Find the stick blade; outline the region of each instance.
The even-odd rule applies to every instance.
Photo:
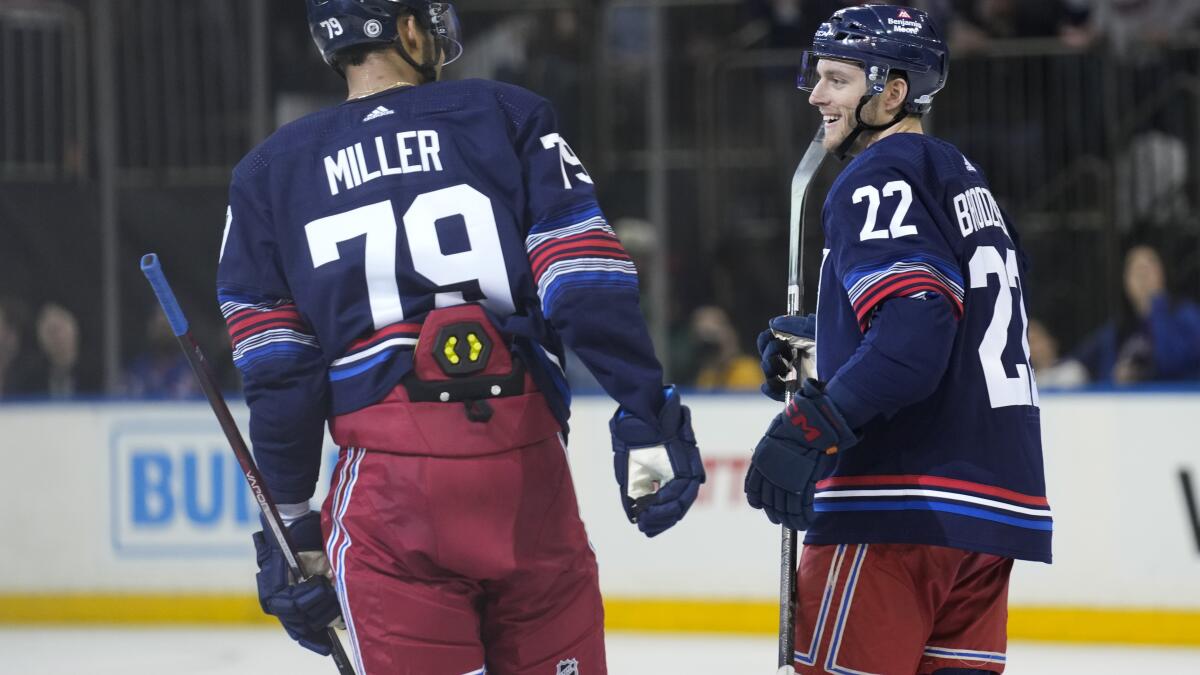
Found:
[[[802,262],[804,229],[804,214],[808,193],[813,178],[826,155],[824,144],[825,132],[824,125],[820,125],[794,173],[791,186],[791,206],[789,222],[789,258],[787,312],[792,315],[802,312],[803,298],[802,280],[803,266]]]

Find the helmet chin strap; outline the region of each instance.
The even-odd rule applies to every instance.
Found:
[[[418,64],[408,52],[407,52],[398,35],[393,45],[395,49],[408,64],[421,76],[422,80],[421,84],[433,82],[438,80],[438,74],[434,65],[430,63],[425,62]],[[440,43],[434,38],[434,64],[439,60],[441,48]]]
[[[867,124],[862,118],[861,114],[865,106],[875,95],[870,93],[861,98],[855,112],[855,119],[856,125],[834,151],[834,155],[840,160],[844,160],[853,145],[864,131],[881,131],[889,128],[898,123],[908,115],[907,111],[902,108],[892,120],[884,124],[876,125]]]
[[[438,81],[438,74],[435,66],[429,63],[417,63],[402,45],[399,35],[392,44],[393,49],[413,68],[422,79],[421,84]],[[434,64],[439,60],[442,48],[438,41],[434,40],[435,45]],[[346,79],[344,68],[335,63],[334,69],[342,78]]]

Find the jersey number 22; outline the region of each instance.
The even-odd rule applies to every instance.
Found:
[[[1020,405],[1038,405],[1038,393],[1030,362],[1030,350],[1027,331],[1028,322],[1015,251],[1005,248],[1003,256],[999,248],[992,246],[981,246],[976,249],[969,262],[970,287],[987,289],[990,277],[994,275],[999,279],[999,286],[991,319],[978,349],[979,356],[992,408]],[[1013,313],[1013,290],[1019,298],[1018,332],[1021,336],[1023,361],[1014,365],[1015,377],[1008,377],[1002,357],[1008,344]]]

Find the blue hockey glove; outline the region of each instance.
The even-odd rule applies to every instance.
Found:
[[[817,381],[808,379],[782,414],[776,416],[755,449],[744,487],[749,505],[766,513],[770,521],[799,531],[809,529],[814,516],[813,507],[815,484],[830,473],[835,461],[831,453],[848,448],[859,440]]]
[[[769,328],[757,336],[757,345],[761,360],[760,364],[766,380],[761,388],[765,395],[779,401],[784,400],[787,383],[794,380],[802,381],[815,375],[814,351],[816,315],[810,314],[805,316],[784,315],[773,318],[769,324]]]
[[[666,400],[658,416],[657,425],[650,425],[619,408],[610,422],[614,455],[614,466],[622,504],[628,518],[648,537],[655,537],[682,519],[694,501],[706,476],[692,428],[689,409],[681,404],[678,392],[671,386],[664,389]]]
[[[260,605],[265,613],[277,617],[290,637],[299,642],[301,646],[323,655],[328,655],[331,651],[327,628],[340,618],[340,608],[335,591],[324,574],[313,565],[305,565],[305,570],[315,575],[299,583],[291,575],[284,555],[273,535],[260,530],[253,535],[260,570],[256,576]],[[292,541],[301,555],[324,560],[323,545],[319,513],[313,511],[301,517],[288,528]],[[319,555],[309,556],[310,551]]]

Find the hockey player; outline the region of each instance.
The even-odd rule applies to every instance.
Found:
[[[573,349],[620,405],[610,424],[621,502],[629,518],[648,537],[662,532],[684,517],[705,477],[686,408],[663,378],[638,306],[637,272],[597,206],[591,178],[556,128],[554,112],[545,100],[516,87],[481,81],[438,82],[441,70],[461,52],[456,15],[450,4],[413,0],[307,0],[312,35],[326,61],[347,80],[347,101],[282,128],[243,160],[234,171],[217,283],[251,413],[250,434],[255,456],[299,547],[332,567],[332,588],[322,575],[294,584],[273,539],[256,533],[260,601],[303,646],[327,654],[324,628],[341,612],[351,640],[358,674],[605,673],[603,626],[596,563],[580,519],[563,446],[570,398],[562,370],[564,346]],[[329,496],[320,514],[310,511],[326,422],[341,450]]]
[[[825,245],[815,319],[815,357],[796,352],[769,332],[760,339],[767,392],[783,399],[783,378],[797,361],[814,357],[818,379],[808,379],[758,444],[745,483],[748,501],[775,522],[807,532],[798,569],[794,665],[799,673],[968,674],[1004,671],[1008,580],[1014,558],[1050,562],[1052,523],[1044,488],[1037,389],[1028,359],[1025,261],[1014,225],[998,206],[981,171],[951,144],[923,135],[921,118],[946,80],[948,51],[924,12],[896,6],[868,5],[840,10],[819,29],[804,62],[800,85],[823,116],[826,148],[838,156],[855,156],[834,182],[822,212]],[[778,317],[770,325],[785,337],[812,338],[815,317]]]

